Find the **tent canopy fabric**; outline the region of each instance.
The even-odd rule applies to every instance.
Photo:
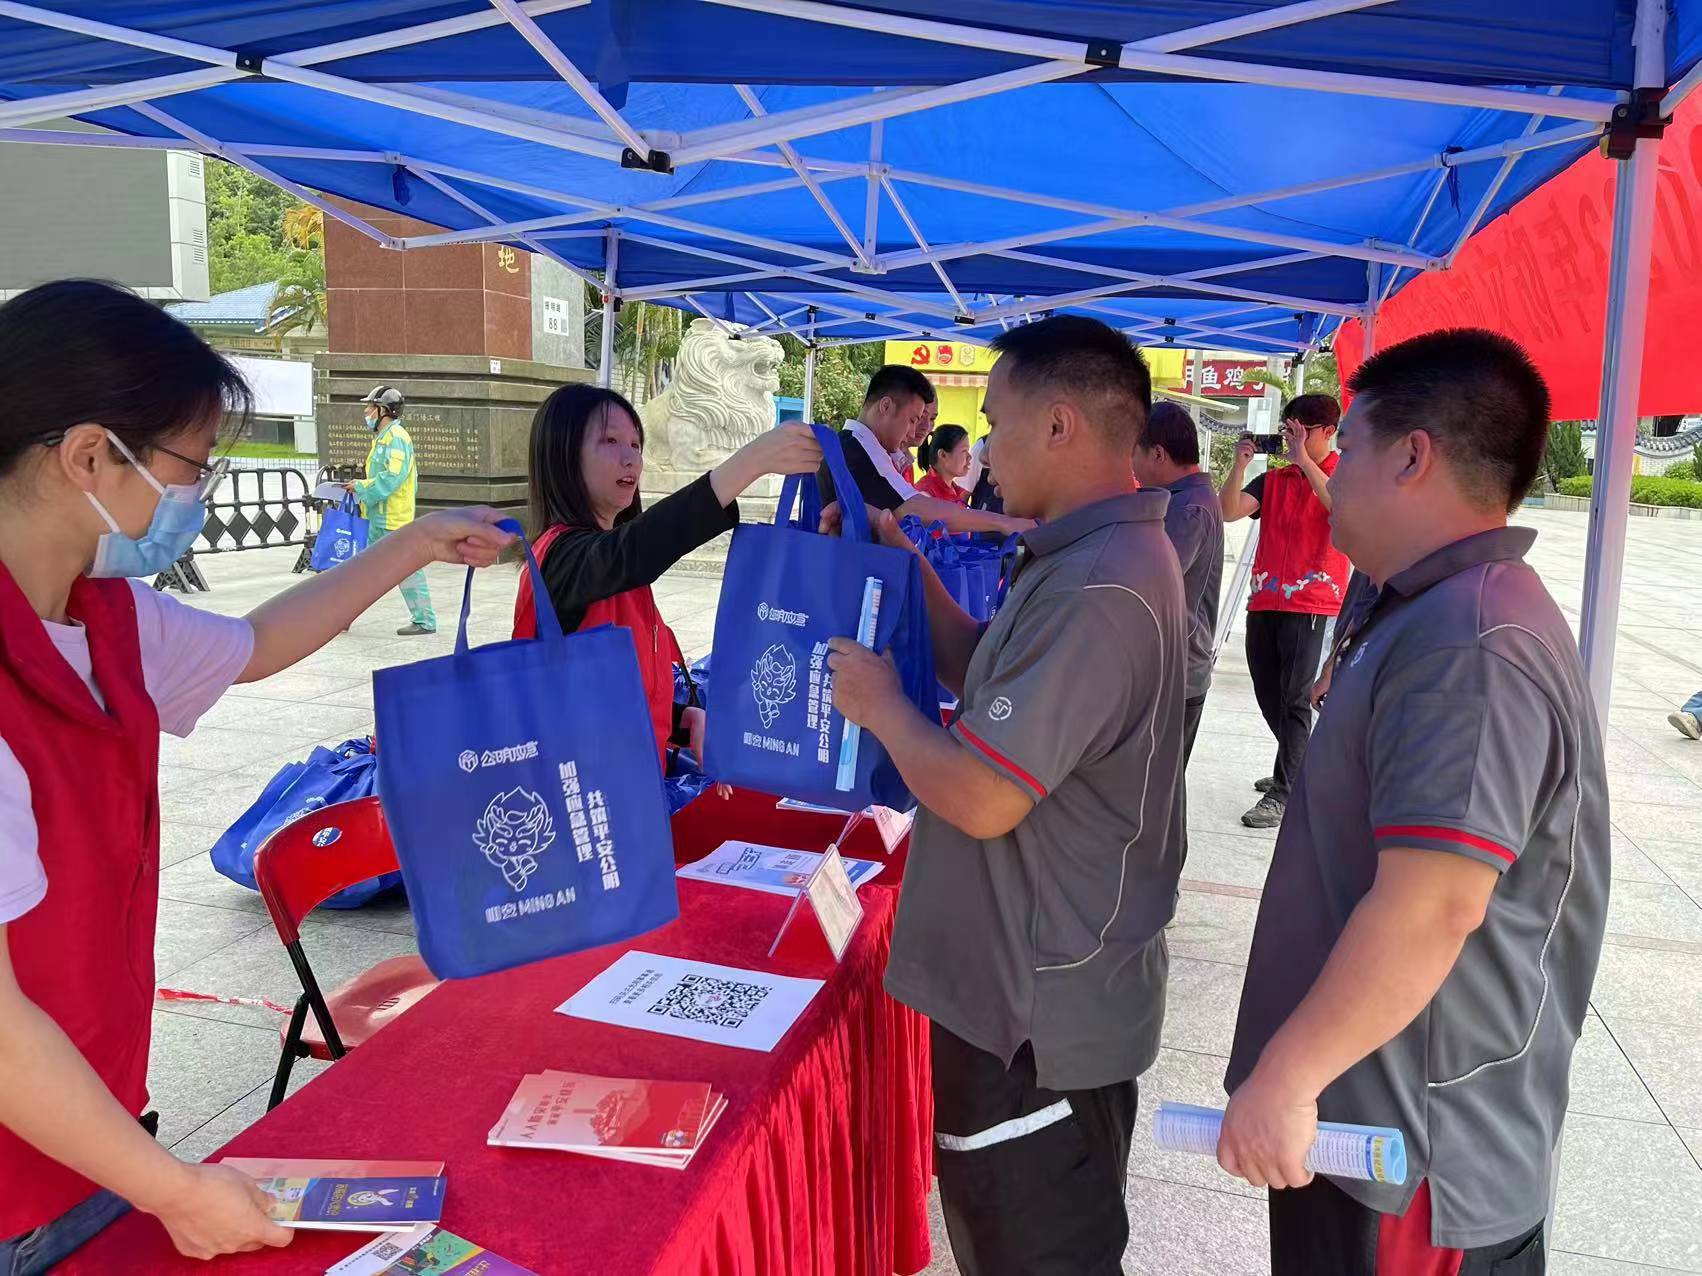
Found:
[[[1408,0],[1221,41],[1210,49],[1212,59],[1480,85],[1567,85],[1611,90],[1631,87],[1634,0],[1471,0]],[[829,39],[809,23],[792,17],[711,6],[696,0],[600,0],[540,19],[543,29],[567,56],[602,82],[927,85],[1011,71],[1026,60],[1009,52],[917,41],[902,35],[842,28]],[[137,30],[271,58],[467,13],[477,5],[376,0],[57,0],[46,8]],[[1235,0],[1153,0],[1140,4],[1046,0],[983,0],[975,6],[975,24],[1014,35],[1125,44],[1278,6]],[[115,48],[107,42],[10,21],[0,23],[0,82],[62,85],[113,83],[191,70],[196,63],[158,51]],[[491,26],[468,36],[349,57],[328,70],[369,82],[522,81],[550,78],[535,53],[509,29]],[[957,21],[965,10],[957,0],[912,0],[902,6],[855,3],[840,6],[920,20]],[[1682,21],[1670,34],[1674,53],[1693,34]],[[1150,78],[1156,72],[1118,68],[1109,78]]]
[[[1593,420],[1599,410],[1609,265],[1608,229],[1614,212],[1615,164],[1598,155],[1587,155],[1469,242],[1451,271],[1423,276],[1384,306],[1377,316],[1375,334],[1378,348],[1439,328],[1464,325],[1488,327],[1518,340],[1535,359],[1549,385],[1555,419]],[[1681,105],[1660,144],[1647,349],[1642,365],[1638,408],[1642,415],[1702,413],[1702,384],[1696,376],[1695,320],[1702,311],[1702,100],[1693,97]],[[1337,343],[1343,376],[1349,376],[1362,360],[1363,335],[1357,319],[1343,328]]]
[[[1249,330],[1253,350],[1306,345],[1453,256],[1463,240],[1595,145],[1609,112],[1633,85],[1635,0],[1523,0],[1486,7],[1466,0],[1163,0],[1134,4],[986,0],[963,27],[960,5],[921,0],[899,7],[772,0],[472,0],[425,5],[390,0],[49,0],[37,6],[0,2],[0,140],[70,140],[51,120],[69,114],[135,145],[199,147],[300,188],[399,212],[466,237],[497,239],[546,252],[632,301],[690,294],[719,317],[753,323],[817,297],[820,321],[841,320],[838,337],[911,335],[972,326],[984,333],[1037,308],[1087,306],[1155,338],[1226,345],[1202,326]],[[1664,55],[1673,80],[1702,54],[1702,0],[1680,1],[1666,27]]]

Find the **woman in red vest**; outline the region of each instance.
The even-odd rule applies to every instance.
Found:
[[[530,506],[536,553],[550,598],[564,633],[614,623],[632,631],[659,748],[664,753],[671,742],[687,744],[702,761],[703,710],[675,708],[673,671],[680,648],[657,609],[650,586],[681,557],[738,525],[737,497],[764,475],[814,474],[822,462],[821,450],[808,426],[789,424],[764,432],[705,475],[643,510],[638,493],[643,470],[644,429],[630,402],[612,390],[577,383],[556,389],[535,413],[530,442]],[[531,637],[536,631],[530,575],[522,572],[515,612],[514,637]]]
[[[317,650],[410,574],[433,560],[488,565],[507,542],[490,509],[433,514],[342,565],[271,599],[246,617],[227,617],[185,606],[146,583],[190,547],[204,520],[203,494],[224,468],[212,455],[226,411],[248,407],[248,391],[234,368],[163,310],[123,290],[92,282],[66,281],[40,286],[0,306],[0,1272],[26,1276],[45,1271],[131,1206],[158,1216],[181,1253],[197,1258],[288,1243],[290,1233],[268,1221],[255,1185],[231,1168],[179,1162],[145,1129],[159,867],[158,733],[184,734],[232,683],[266,678]]]
[[[957,484],[957,480],[968,474],[971,461],[971,446],[967,430],[961,426],[950,424],[936,427],[922,445],[917,455],[918,464],[925,471],[916,486],[918,491],[938,499],[964,505],[968,503],[968,492]]]

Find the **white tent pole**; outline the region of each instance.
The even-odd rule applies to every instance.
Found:
[[[543,31],[515,0],[490,0],[491,4],[500,11],[506,20],[539,55],[580,97],[640,162],[650,162],[653,152],[647,140],[623,118],[619,112]]]
[[[1606,347],[1580,627],[1580,649],[1602,731],[1608,724],[1640,388],[1646,333],[1659,137],[1644,137],[1634,141],[1630,157],[1619,162],[1614,215],[1615,251],[1609,284]],[[1664,45],[1666,17],[1665,0],[1639,0],[1636,30],[1636,82],[1640,88],[1665,87]]]
[[[1367,303],[1362,320],[1363,343],[1362,348],[1362,359],[1370,359],[1375,352],[1376,340],[1377,309],[1380,284],[1380,272],[1376,263],[1367,263]]]
[[[814,408],[817,352],[817,326],[813,309],[808,320],[803,381],[803,421],[812,424],[815,420]]]
[[[247,77],[248,73],[235,67],[233,54],[233,65],[202,69],[127,83],[94,87],[7,102],[0,106],[0,126],[20,127],[28,124],[197,91]]]
[[[856,235],[830,200],[795,149],[789,142],[780,142],[776,148],[796,174],[801,184],[806,188],[835,228],[863,265],[869,266],[868,248]],[[747,85],[739,84],[733,87],[754,118],[766,117],[767,111],[755,94]]]
[[[877,120],[870,124],[869,153],[870,166],[866,184],[863,248],[862,259],[872,263],[878,250],[879,199],[883,182],[877,170],[881,160],[884,140],[884,126],[882,121]]]
[[[1451,267],[1467,241],[1481,223],[1520,158],[1520,153],[1510,153],[1501,164],[1445,260],[1446,266]],[[1542,117],[1533,116],[1527,123],[1522,136],[1528,137],[1536,133],[1542,123]],[[1549,91],[1556,96],[1560,91],[1557,86]]]
[[[879,183],[919,249],[928,250],[930,245],[916,221],[889,180],[883,177]],[[971,308],[958,291],[943,266],[938,262],[930,262],[931,267],[947,293],[962,314],[971,314]]]
[[[412,169],[407,170],[455,202],[488,221],[494,222],[498,219],[483,206],[429,170]],[[580,279],[601,289],[604,285],[594,274],[572,263],[558,252],[539,241],[521,234],[518,240],[531,250],[549,258]]]
[[[1533,117],[1532,124],[1521,137],[1496,144],[1452,153],[1446,151],[1420,160],[1370,171],[1172,208],[1164,211],[1174,216],[1197,216],[1380,181],[1440,169],[1439,182],[1445,182],[1447,170],[1496,159],[1506,161],[1530,152],[1598,137],[1603,129],[1597,124],[1576,123],[1537,132],[1542,117]]]
[[[246,155],[230,151],[214,139],[164,111],[147,103],[136,103],[133,109],[162,126],[173,129],[200,149],[259,176],[336,220],[340,221],[387,248],[395,248],[398,242],[391,236],[380,231],[358,216],[330,202],[325,196],[305,188]]]
[[[1237,62],[1157,51],[1145,40],[1123,45],[1117,64],[1123,69],[1159,72],[1183,77],[1285,87],[1564,117],[1605,123],[1612,117],[1614,103],[1574,99],[1550,100],[1517,91]],[[714,3],[841,26],[1051,60],[1075,61],[1081,68],[1099,64],[1088,57],[1088,42],[993,30],[807,0],[709,0]],[[1209,37],[1213,41],[1371,6],[1361,3],[1324,4],[1300,3],[1267,10],[1212,25],[1222,33]],[[1180,46],[1189,48],[1206,41],[1194,37]],[[1177,38],[1194,34],[1178,31]]]
[[[615,332],[617,320],[617,275],[620,233],[611,229],[605,234],[604,285],[597,385],[605,389],[612,388],[613,377]]]

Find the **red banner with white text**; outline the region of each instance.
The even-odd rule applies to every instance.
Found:
[[[1441,327],[1481,326],[1507,334],[1522,343],[1540,366],[1552,394],[1554,419],[1593,419],[1598,411],[1616,165],[1597,152],[1584,157],[1471,238],[1449,271],[1428,273],[1404,286],[1380,311],[1375,329],[1378,349]],[[1639,410],[1642,415],[1702,412],[1702,367],[1697,332],[1702,323],[1702,93],[1685,101],[1661,142],[1649,314]],[[1335,345],[1344,383],[1363,358],[1361,324],[1352,320],[1342,328]]]

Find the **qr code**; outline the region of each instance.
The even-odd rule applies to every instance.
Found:
[[[741,1027],[747,1018],[766,996],[769,989],[763,986],[741,983],[709,976],[687,974],[658,1001],[649,1007],[649,1013],[736,1029]]]

